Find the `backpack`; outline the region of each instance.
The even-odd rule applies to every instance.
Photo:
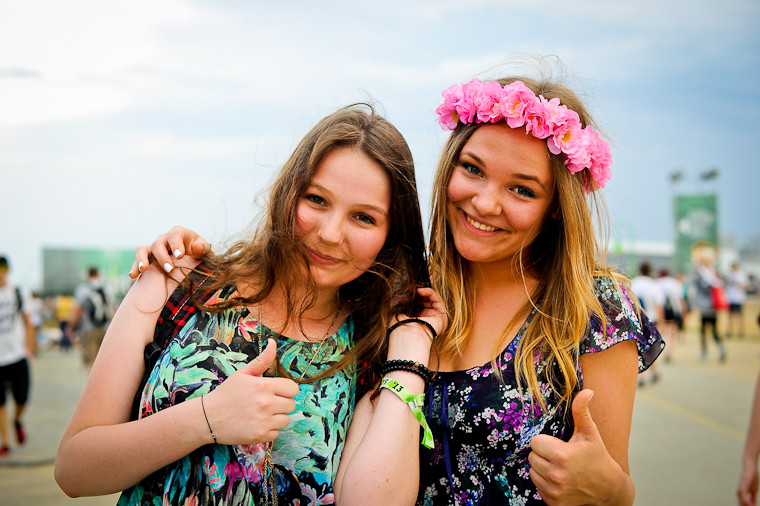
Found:
[[[94,326],[103,326],[108,320],[108,310],[107,297],[103,288],[104,287],[91,287],[84,305],[84,309]]]
[[[19,287],[15,287],[16,298],[17,302],[17,310],[18,314],[22,314],[23,310],[23,299],[21,293],[21,291]]]
[[[196,305],[192,303],[189,293],[185,292],[180,285],[172,294],[159,315],[154,334],[153,340],[145,346],[143,354],[145,366],[142,379],[133,399],[130,419],[135,420],[139,419],[141,398],[147,384],[148,379],[164,350],[187,322],[193,314],[199,311]],[[211,290],[199,290],[203,283],[212,272],[204,263],[200,263],[189,274],[197,284],[195,295],[197,302],[204,303],[215,292]],[[199,275],[195,270],[204,273]]]

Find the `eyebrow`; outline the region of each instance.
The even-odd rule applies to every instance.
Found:
[[[369,204],[363,204],[361,203],[356,206],[368,211],[373,211],[385,217],[389,216],[389,212],[379,207]],[[309,189],[315,189],[327,194],[332,195],[334,193],[322,186],[318,184],[312,183],[306,188],[306,193],[308,193]]]
[[[537,177],[533,175],[518,172],[512,175],[516,178],[527,181],[533,181],[537,183],[544,191],[548,191],[547,188],[541,180]],[[462,156],[465,155],[475,160],[479,165],[484,166],[486,165],[481,158],[474,154],[474,153],[462,151],[459,156],[459,163],[462,163]]]

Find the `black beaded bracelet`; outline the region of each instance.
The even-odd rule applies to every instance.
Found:
[[[386,336],[390,336],[391,332],[400,326],[409,323],[419,323],[425,326],[429,329],[432,334],[432,340],[434,343],[438,336],[436,331],[434,327],[428,322],[422,319],[418,318],[408,318],[403,320],[399,321],[391,326],[387,331]]]
[[[400,370],[414,373],[421,377],[427,384],[431,381],[434,373],[428,368],[418,362],[410,360],[401,360],[397,359],[395,360],[387,360],[381,367],[381,374],[384,375],[392,371]]]

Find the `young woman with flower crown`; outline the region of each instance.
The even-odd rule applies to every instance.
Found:
[[[394,371],[394,377],[414,398],[407,398],[412,409],[425,391],[424,417],[418,425],[388,415],[388,406],[399,401],[386,387],[376,398],[367,395],[357,405],[335,485],[339,504],[552,504],[632,504],[635,490],[628,471],[628,445],[637,374],[651,365],[664,347],[658,331],[638,308],[625,280],[599,261],[603,257],[593,228],[591,207],[610,176],[611,156],[607,145],[592,127],[592,120],[576,94],[553,81],[511,77],[486,83],[476,80],[447,89],[438,112],[440,125],[453,131],[445,147],[436,175],[429,258],[434,289],[440,294],[448,311],[449,328],[433,343],[423,334],[389,333],[388,360],[404,359],[419,364],[411,370]],[[160,262],[168,259],[167,248],[202,250],[205,243],[192,231],[177,229],[153,243],[151,251]],[[147,264],[147,248],[138,252],[138,259]]]
[[[376,498],[391,495],[422,505],[459,504],[632,504],[635,490],[628,473],[628,445],[637,373],[647,368],[663,349],[662,339],[613,272],[601,263],[588,202],[609,179],[611,160],[608,146],[593,129],[591,119],[575,93],[555,83],[518,77],[484,82],[477,80],[448,88],[437,112],[441,126],[454,131],[445,146],[435,180],[429,259],[433,285],[448,309],[450,325],[426,355],[427,340],[391,336],[390,348],[397,356],[426,363],[438,373],[426,385],[425,411],[434,443],[433,448],[406,446],[406,451],[388,455],[374,432],[386,422],[378,404],[362,401],[356,410],[335,486],[341,497],[359,505],[378,502]],[[378,454],[384,458],[381,466],[375,464]],[[410,470],[410,464],[419,466],[419,473]],[[423,388],[419,377],[413,388]]]
[[[267,217],[251,240],[239,242],[221,256],[206,256],[202,264],[188,256],[177,262],[168,280],[156,266],[146,270],[128,293],[111,324],[74,415],[63,436],[56,461],[55,477],[62,489],[70,496],[106,494],[124,490],[118,504],[242,504],[321,505],[334,503],[333,483],[352,413],[357,382],[356,363],[367,363],[370,381],[387,353],[386,332],[402,313],[419,317],[403,321],[395,333],[407,337],[442,329],[445,318],[441,304],[427,284],[424,244],[411,154],[404,139],[392,125],[369,109],[349,107],[326,117],[307,134],[283,168],[271,192]],[[159,316],[166,317],[183,302],[198,308],[180,327],[159,358],[142,391],[139,417],[130,422],[130,409],[144,369],[143,349],[153,338]],[[407,406],[391,404],[389,414],[400,418]],[[194,276],[185,277],[188,267],[206,278],[204,282]]]

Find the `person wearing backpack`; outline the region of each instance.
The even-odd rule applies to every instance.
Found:
[[[6,408],[6,388],[10,386],[15,404],[14,426],[18,445],[24,444],[26,437],[21,418],[27,404],[30,388],[30,378],[29,357],[33,356],[35,336],[30,317],[31,307],[26,294],[19,288],[8,284],[9,263],[6,257],[0,255],[0,440],[0,458],[10,454],[10,430]]]
[[[77,305],[75,309],[73,318],[69,326],[69,330],[79,329],[81,333],[82,353],[84,362],[87,367],[91,367],[97,354],[104,337],[111,314],[109,298],[100,280],[98,267],[90,267],[88,271],[88,281],[79,285],[75,290],[74,295]]]

